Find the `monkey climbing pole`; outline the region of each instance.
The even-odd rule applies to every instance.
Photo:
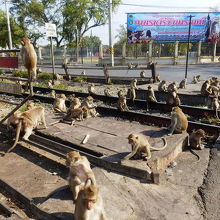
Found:
[[[18,54],[20,51],[21,50],[17,50],[13,49],[14,50],[0,50],[0,69],[4,69],[6,71],[9,69],[15,69],[19,67],[18,62]],[[4,76],[0,76],[0,78],[2,82],[0,82],[0,91],[5,92],[9,91],[9,90],[13,92],[11,93],[22,94],[22,88],[20,84],[18,83],[8,84],[10,83],[4,83],[3,81],[4,79],[16,82],[25,81],[30,82],[30,79],[17,77],[12,77],[6,76],[2,75]],[[8,101],[2,100],[0,100],[0,102],[5,102],[10,104],[17,105],[13,110],[9,113],[0,121],[0,125],[16,111],[24,104],[33,96],[33,89],[32,84],[31,82],[29,86],[30,92],[30,94],[20,103],[13,103]]]

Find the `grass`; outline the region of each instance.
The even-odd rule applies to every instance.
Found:
[[[28,78],[28,74],[27,71],[21,70],[15,70],[17,71],[13,71],[12,74],[14,77],[27,78]]]
[[[74,80],[71,81],[76,82],[81,82],[79,83],[83,82],[87,82],[87,77],[83,76],[79,76],[72,79]]]
[[[0,75],[4,74],[5,72],[5,70],[1,70],[0,68]]]

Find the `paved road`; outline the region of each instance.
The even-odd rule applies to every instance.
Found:
[[[216,63],[214,64],[205,64],[193,65],[189,65],[188,70],[188,81],[189,83],[192,79],[195,74],[196,75],[200,74],[202,79],[206,79],[212,76],[220,76],[220,63]],[[173,80],[179,81],[185,77],[185,65],[158,65],[156,71],[157,74],[160,74],[161,78],[170,81],[175,81]],[[138,77],[141,71],[141,70],[134,69],[136,70],[124,70],[115,69],[113,70],[109,70],[110,77],[111,76],[124,76],[133,77],[137,76]],[[90,70],[88,66],[85,66],[85,70],[87,75],[97,75],[103,76],[103,70],[99,68],[100,69],[96,69],[94,68],[96,67],[92,66]],[[69,70],[70,74],[77,74],[77,75],[81,73],[83,69],[83,67],[77,66],[75,69],[73,65]],[[64,70],[59,66],[55,67],[55,72],[58,73],[64,74]],[[46,67],[42,67],[42,70],[48,72],[52,72],[52,68],[49,68],[49,66],[44,66]],[[146,76],[151,76],[151,70],[146,70]],[[119,68],[121,67],[117,67],[115,68]]]

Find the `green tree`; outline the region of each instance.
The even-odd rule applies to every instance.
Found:
[[[83,40],[83,46],[86,47],[99,47],[99,46],[101,43],[101,41],[99,37],[95,36],[86,36],[82,38]]]
[[[4,11],[0,10],[0,42],[0,46],[4,48],[7,46],[9,47],[9,40],[8,36],[7,19],[6,14]],[[10,23],[12,39],[13,47],[17,47],[20,43],[21,37],[24,36],[24,31],[15,21],[13,17],[10,17]]]
[[[18,21],[29,33],[33,33],[33,29],[36,30],[34,33],[39,33],[43,31],[39,28],[45,25],[45,23],[52,23],[56,24],[57,30],[57,36],[55,39],[58,47],[65,41],[70,44],[78,38],[78,42],[80,42],[85,33],[91,29],[91,28],[106,24],[108,13],[108,0],[11,0],[13,7],[11,8],[14,13]],[[113,0],[113,10],[122,1],[120,0]]]

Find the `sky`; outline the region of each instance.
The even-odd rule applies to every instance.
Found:
[[[216,7],[220,10],[220,0],[180,0],[156,0],[152,1],[142,0],[122,0],[123,4],[119,5],[115,12],[113,12],[112,24],[113,40],[113,44],[118,40],[114,37],[118,34],[118,32],[120,25],[126,25],[126,21],[127,17],[126,13],[133,12],[206,12],[210,11],[210,7],[216,8]],[[92,31],[93,36],[98,36],[101,40],[104,45],[109,45],[109,28],[107,23],[106,25],[99,27],[93,28]],[[0,8],[5,10],[4,3],[3,5],[3,0],[0,0]],[[48,43],[44,39],[37,43],[41,45]],[[138,6],[126,5],[122,5],[125,4],[133,4]],[[91,35],[90,31],[85,35]]]

